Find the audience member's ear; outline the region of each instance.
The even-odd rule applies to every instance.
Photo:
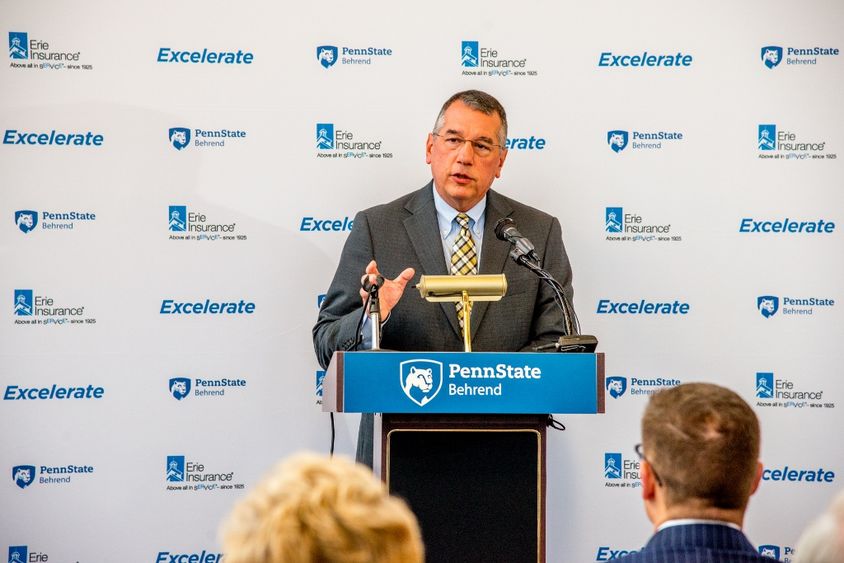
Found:
[[[761,461],[757,461],[757,466],[755,475],[751,486],[750,495],[755,493],[761,481],[763,473],[763,469],[764,467]]]
[[[643,460],[640,464],[640,476],[642,487],[642,498],[645,500],[651,500],[655,497],[656,487],[656,481],[649,463]]]

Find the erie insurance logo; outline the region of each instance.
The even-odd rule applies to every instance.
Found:
[[[9,56],[11,59],[24,60],[29,58],[28,34],[24,32],[9,32]]]
[[[625,214],[624,208],[619,206],[605,207],[604,222],[605,240],[616,242],[682,242],[683,238],[676,228],[672,229],[672,223],[650,221],[649,217],[640,212],[628,210]]]
[[[28,546],[9,546],[8,555],[8,563],[26,563],[29,561],[28,556]]]
[[[767,372],[758,372],[756,375],[756,397],[763,399],[774,399],[774,392],[773,373]]]
[[[795,130],[791,127],[779,127],[774,123],[758,124],[757,133],[757,158],[771,160],[788,160],[792,161],[837,159],[837,153],[828,149],[828,139],[812,134],[811,136],[802,131]]]
[[[808,380],[806,376],[801,374],[793,377],[777,377],[774,371],[759,372],[755,373],[755,394],[757,407],[813,410],[818,409],[832,409],[836,407],[835,397],[829,395],[829,390]]]
[[[383,139],[362,136],[359,132],[348,129],[344,129],[332,122],[318,122],[316,126],[315,146],[318,158],[369,159],[383,159],[392,158],[393,154],[382,150]]]
[[[443,363],[432,360],[417,359],[400,362],[400,382],[402,390],[407,397],[419,406],[423,407],[436,397],[440,391],[443,383]]]
[[[45,37],[36,35],[30,36],[30,32],[14,31],[8,31],[8,55],[11,62],[9,67],[17,69],[46,70],[92,70],[93,66],[85,63],[81,57],[81,51],[76,51],[56,48],[52,39],[48,41]]]
[[[529,67],[527,57],[516,57],[497,46],[487,44],[481,45],[479,41],[471,40],[463,40],[460,44],[460,65],[462,69],[462,75],[509,77],[522,78],[538,75],[538,71]]]

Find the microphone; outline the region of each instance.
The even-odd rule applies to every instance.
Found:
[[[372,292],[373,289],[379,289],[384,283],[385,279],[381,275],[377,275],[374,283],[370,282],[369,275],[366,275],[364,280],[362,283],[362,287],[367,293]]]
[[[496,237],[513,245],[510,255],[515,262],[527,268],[536,275],[550,287],[554,295],[554,300],[563,316],[565,335],[559,338],[557,342],[535,348],[535,351],[554,350],[560,352],[593,352],[597,346],[597,339],[590,335],[581,335],[579,323],[575,311],[562,286],[551,274],[542,268],[533,244],[519,232],[513,219],[509,217],[503,217],[496,224],[494,230]]]
[[[516,254],[515,258],[522,256],[526,257],[538,264],[540,262],[535,250],[535,246],[523,235],[519,232],[513,219],[509,217],[502,217],[496,224],[494,230],[496,237],[500,240],[508,242],[514,246],[513,250]]]
[[[381,319],[380,306],[378,291],[385,281],[384,277],[376,274],[374,282],[370,282],[370,275],[366,274],[362,283],[362,288],[369,294],[368,301],[369,306],[368,315],[370,321],[371,341],[371,350],[379,350],[381,337],[380,332]]]

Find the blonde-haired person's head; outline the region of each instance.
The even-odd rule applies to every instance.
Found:
[[[279,464],[252,489],[246,497],[237,503],[222,530],[225,559],[227,563],[419,563],[425,559],[417,519],[402,500],[390,496],[382,483],[367,469],[341,457],[330,458],[313,454],[298,454]]]
[[[828,509],[811,523],[802,533],[796,545],[794,561],[798,563],[844,563],[844,491],[840,491],[834,498]]]

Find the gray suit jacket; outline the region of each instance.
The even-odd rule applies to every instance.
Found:
[[[432,192],[432,182],[425,187],[391,202],[358,213],[342,253],[339,264],[313,330],[314,347],[320,364],[326,368],[334,351],[351,349],[356,341],[356,329],[361,315],[360,280],[369,261],[375,259],[382,274],[391,280],[407,267],[413,267],[417,273],[383,327],[381,348],[408,351],[459,351],[463,349],[462,333],[459,327],[454,302],[428,303],[412,287],[422,274],[447,275],[448,269],[444,257]],[[533,242],[543,265],[564,287],[570,300],[572,273],[562,240],[560,224],[556,218],[490,190],[487,194],[485,224],[479,274],[505,273],[508,283],[507,295],[499,302],[476,302],[471,313],[472,347],[474,351],[509,351],[528,350],[537,344],[552,342],[565,333],[562,315],[554,302],[552,291],[532,273],[509,258],[510,244],[495,238],[494,226],[501,217],[512,217],[521,233]]]

